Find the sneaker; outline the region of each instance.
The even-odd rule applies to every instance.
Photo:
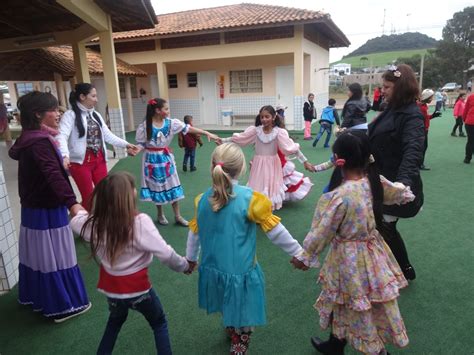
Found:
[[[411,281],[416,279],[416,274],[414,269],[413,266],[409,265],[407,265],[402,271],[406,279]]]
[[[314,138],[310,137],[305,137],[304,140],[311,140]]]
[[[316,146],[318,142],[316,139],[314,142],[313,140],[312,146],[315,147],[316,147]]]
[[[192,171],[196,171],[197,169],[197,168],[193,166],[193,167],[190,168],[191,173]]]
[[[462,132],[460,132],[459,135],[459,137],[466,137],[466,135]]]
[[[178,224],[182,226],[187,227],[189,226],[189,222],[186,220],[180,215],[181,216],[176,216],[175,219],[176,224]]]
[[[183,165],[183,171],[186,172],[187,170],[187,166],[185,165]]]
[[[164,225],[168,225],[169,223],[165,216],[166,215],[158,215],[157,220],[159,224]]]
[[[469,161],[466,157],[463,162],[466,164],[470,164],[470,159]]]
[[[324,145],[324,148],[330,148],[330,146],[328,145]]]
[[[82,314],[86,312],[90,309],[92,305],[90,301],[89,303],[85,308],[75,311],[67,313],[60,315],[54,317],[54,322],[57,323],[61,323],[67,320]]]
[[[453,132],[452,131],[451,136],[456,137],[457,137],[457,136],[455,132]]]
[[[428,171],[431,170],[430,168],[425,166],[426,165],[421,165],[420,168],[420,170]]]

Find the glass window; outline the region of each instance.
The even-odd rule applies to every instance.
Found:
[[[17,95],[18,98],[29,92],[31,92],[34,90],[33,85],[33,83],[29,82],[25,82],[23,83],[17,83],[15,84]]]
[[[168,74],[168,87],[171,88],[178,88],[177,74]]]
[[[188,88],[189,87],[196,87],[198,86],[197,79],[197,73],[195,72],[193,73],[187,73]]]
[[[126,96],[126,86],[125,81],[126,83],[126,78],[122,77],[119,77],[119,84],[120,98],[125,100]],[[136,98],[138,97],[137,86],[136,77],[129,77],[130,79],[131,98]]]
[[[262,69],[255,69],[251,70],[246,70],[230,71],[230,93],[249,93],[262,92],[263,90]]]

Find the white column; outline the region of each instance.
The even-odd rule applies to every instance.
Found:
[[[128,130],[130,131],[134,131],[135,129],[134,117],[133,106],[131,91],[131,88],[130,77],[126,77],[125,80],[125,87],[127,104],[128,114]]]

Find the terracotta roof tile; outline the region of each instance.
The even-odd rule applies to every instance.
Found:
[[[114,39],[126,39],[143,37],[158,36],[204,31],[245,27],[254,27],[263,25],[276,24],[307,22],[323,20],[327,20],[342,34],[330,19],[329,14],[319,11],[313,11],[287,7],[246,3],[240,4],[201,9],[158,15],[158,25],[153,29],[140,30],[114,33]]]

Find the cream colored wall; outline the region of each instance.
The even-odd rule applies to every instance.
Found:
[[[316,93],[321,92],[328,92],[329,82],[329,69],[325,69],[319,70],[320,68],[329,68],[329,51],[306,39],[303,39],[303,51],[311,56],[309,66],[309,91]],[[306,76],[304,80],[308,80]]]
[[[177,74],[178,78],[178,88],[169,90],[170,99],[198,98],[198,88],[187,88],[187,73],[192,72],[211,71],[215,71],[218,79],[220,75],[224,75],[224,87],[226,97],[233,98],[237,98],[243,96],[274,96],[276,93],[275,66],[292,65],[293,56],[289,54],[279,54],[279,55],[221,59],[202,61],[189,61],[176,64],[167,64],[167,70],[168,74]],[[248,69],[262,69],[263,92],[255,93],[230,94],[229,83],[229,71],[234,70],[245,70]]]

